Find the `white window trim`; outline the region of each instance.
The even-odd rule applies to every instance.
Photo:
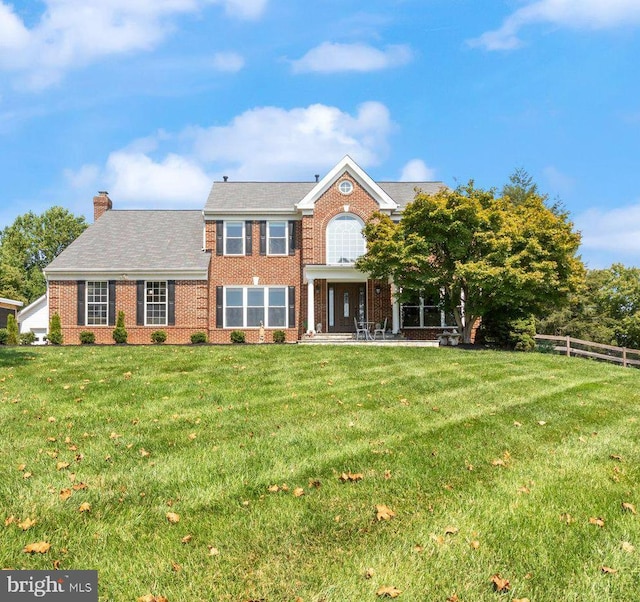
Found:
[[[243,256],[246,254],[246,232],[245,230],[246,226],[245,221],[239,220],[225,220],[223,226],[223,254],[226,256],[236,256],[234,257]],[[238,253],[227,253],[227,224],[241,224],[242,230],[241,241],[242,239],[242,252]],[[237,240],[237,238],[233,236],[232,240]]]
[[[267,256],[287,256],[289,253],[289,224],[287,220],[268,220],[266,227],[266,252]],[[270,227],[271,223],[284,223],[285,227],[285,234],[284,238],[285,244],[285,251],[282,253],[269,253],[270,243],[269,245],[270,237]]]
[[[87,281],[85,288],[85,325],[94,327],[109,326],[109,288],[108,281],[100,280],[94,280],[90,281]],[[106,292],[107,294],[106,303],[102,302],[101,303],[91,302],[92,305],[101,305],[106,304],[106,321],[102,324],[89,324],[89,284],[96,284],[98,283],[102,284],[106,284]]]
[[[168,281],[164,280],[145,280],[144,297],[144,322],[145,326],[168,326]],[[154,324],[148,322],[148,314],[147,309],[149,303],[147,299],[147,295],[148,287],[149,283],[163,283],[165,288],[165,299],[164,303],[165,307],[165,312],[164,322],[160,324],[158,323],[152,323]],[[164,302],[149,302],[154,305],[159,305]]]
[[[354,188],[353,184],[350,180],[346,179],[342,179],[338,184],[338,191],[343,195],[347,196],[353,193]],[[343,190],[343,184],[347,184],[348,186],[348,190]]]
[[[289,322],[288,310],[289,306],[289,287],[285,285],[244,286],[238,286],[231,285],[223,287],[223,329],[237,329],[252,330],[259,329],[259,326],[247,326],[248,298],[248,291],[254,289],[263,289],[263,301],[264,317],[263,328],[272,330],[289,328],[288,322]],[[268,324],[269,296],[270,289],[284,289],[284,325],[278,325],[272,326]],[[227,289],[242,289],[242,325],[237,325],[231,326],[227,325]],[[237,309],[241,306],[231,306]],[[283,306],[273,306],[277,308]]]

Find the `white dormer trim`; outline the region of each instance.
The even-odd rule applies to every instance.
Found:
[[[296,208],[305,214],[309,211],[313,211],[316,202],[346,171],[362,188],[366,190],[379,205],[381,210],[395,211],[398,207],[396,202],[347,154],[300,202],[296,204]]]

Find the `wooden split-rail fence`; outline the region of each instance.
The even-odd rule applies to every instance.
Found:
[[[619,347],[592,342],[574,338],[567,336],[545,335],[536,335],[536,340],[540,342],[547,343],[554,352],[561,353],[568,357],[575,356],[616,363],[626,367],[635,367],[640,368],[640,350]]]

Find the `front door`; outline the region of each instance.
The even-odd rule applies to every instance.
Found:
[[[328,283],[328,308],[329,312],[328,321],[328,332],[355,332],[355,321],[361,321],[365,319],[366,313],[366,292],[364,283]]]

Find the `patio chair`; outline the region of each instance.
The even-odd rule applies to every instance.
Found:
[[[385,335],[387,324],[387,319],[386,317],[382,326],[378,322],[375,326],[373,334],[373,339],[375,340],[378,333],[382,335],[382,340],[385,340]]]
[[[359,324],[355,317],[354,319],[354,323],[356,330],[356,340],[358,340],[361,333],[365,341],[369,338],[369,333],[365,325],[363,324]]]

